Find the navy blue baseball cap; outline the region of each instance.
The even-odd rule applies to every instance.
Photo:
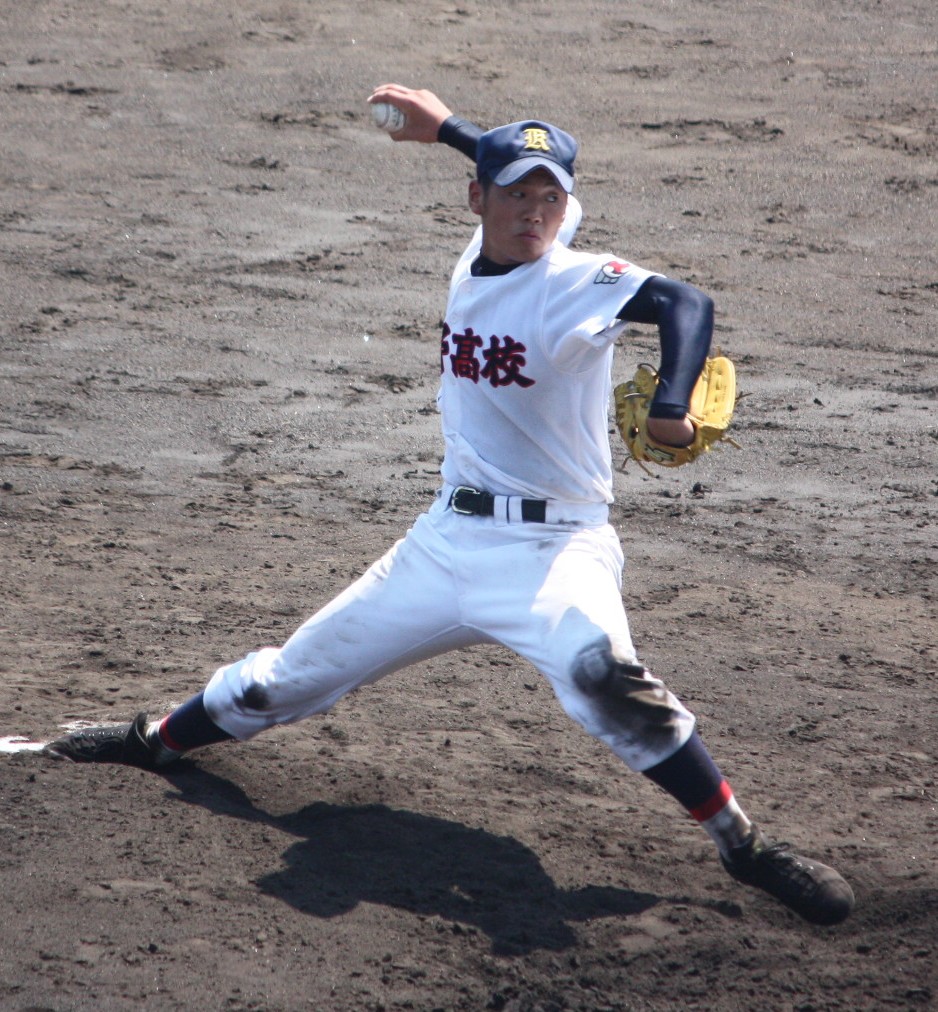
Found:
[[[529,120],[498,127],[483,134],[477,144],[477,171],[479,179],[487,177],[500,186],[510,185],[536,169],[543,168],[550,172],[566,193],[572,193],[574,186],[574,163],[578,148],[576,140],[569,134],[552,125],[539,121]]]

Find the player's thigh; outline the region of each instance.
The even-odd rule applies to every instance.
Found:
[[[218,670],[206,690],[206,705],[215,721],[238,737],[247,737],[275,723],[288,723],[327,709],[345,693],[411,663],[480,640],[479,633],[461,627],[453,579],[447,565],[445,544],[438,544],[433,530],[419,521],[413,530],[362,576],[309,619],[279,648],[269,646]]]
[[[445,560],[422,543],[408,537],[370,568],[366,573],[303,624],[280,650],[280,666],[284,675],[320,672],[319,676],[333,682],[362,684],[405,665],[437,653],[463,641],[456,591]]]
[[[506,644],[533,663],[557,685],[570,684],[578,656],[595,643],[608,643],[618,658],[625,662],[634,662],[635,654],[621,594],[622,555],[617,536],[610,526],[577,532],[552,551],[539,550],[536,554],[531,588],[519,588],[527,614],[520,616],[517,627],[509,632]]]
[[[552,559],[531,605],[531,621],[516,639],[514,648],[546,676],[565,711],[590,734],[604,742],[633,769],[645,769],[668,757],[686,741],[694,726],[694,717],[660,681],[638,664],[621,595],[621,551],[613,531],[602,529],[574,539]]]

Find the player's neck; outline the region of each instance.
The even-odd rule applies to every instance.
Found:
[[[499,264],[480,253],[470,266],[470,271],[473,276],[497,276],[506,274],[522,265],[521,263],[505,264]]]

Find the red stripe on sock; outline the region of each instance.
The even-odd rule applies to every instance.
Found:
[[[160,723],[158,727],[158,732],[161,742],[168,748],[174,751],[181,752],[185,751],[184,747],[175,741],[167,729],[167,723],[170,716],[166,716]]]
[[[726,806],[734,795],[727,781],[723,780],[716,793],[705,803],[689,811],[695,820],[702,823],[713,817]]]

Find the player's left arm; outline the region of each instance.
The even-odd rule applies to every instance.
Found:
[[[687,445],[694,440],[694,428],[687,416],[691,393],[705,363],[712,342],[714,305],[710,297],[691,285],[656,275],[647,280],[619,312],[618,318],[632,322],[657,325],[659,333],[661,355],[657,390],[649,411],[648,434],[660,443],[679,446]]]

